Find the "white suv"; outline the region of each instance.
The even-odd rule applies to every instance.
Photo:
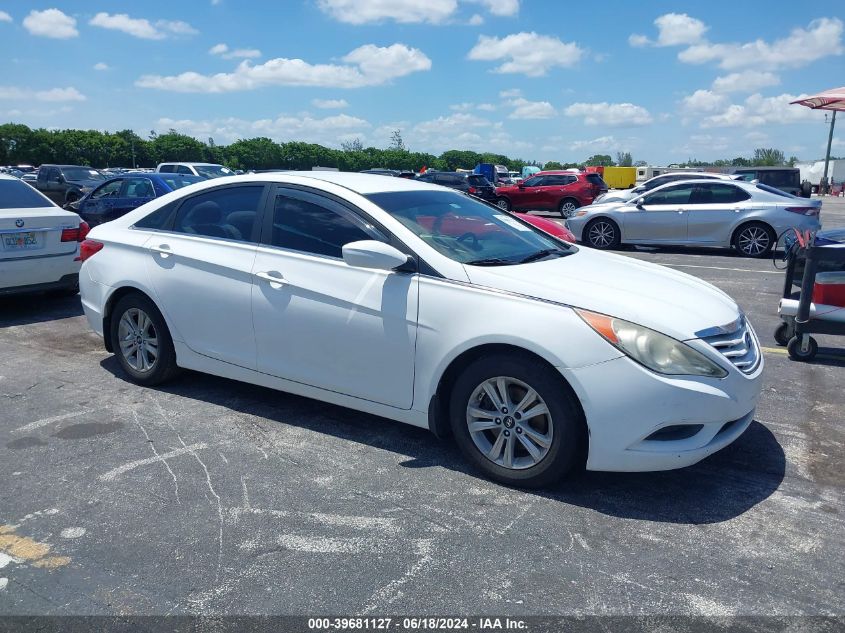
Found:
[[[158,173],[173,173],[198,176],[209,179],[235,175],[235,172],[224,166],[218,164],[194,162],[174,162],[172,163],[162,163],[157,166],[155,171]]]

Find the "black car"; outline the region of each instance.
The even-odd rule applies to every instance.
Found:
[[[495,187],[489,182],[485,176],[479,174],[460,172],[432,171],[428,171],[419,176],[418,180],[448,187],[459,190],[484,200],[495,202],[496,198],[496,194]]]
[[[105,177],[98,171],[89,167],[74,165],[41,165],[37,172],[35,187],[59,206],[78,200],[105,181]]]

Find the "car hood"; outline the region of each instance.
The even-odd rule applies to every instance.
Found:
[[[617,191],[609,192],[598,202],[602,204],[609,202],[622,202],[630,200],[642,194],[640,193],[635,193],[631,190],[626,190],[622,191]]]
[[[583,247],[572,255],[520,265],[491,267],[465,266],[470,281],[475,284],[539,298],[610,315],[642,325],[681,340],[696,338],[696,333],[709,328],[730,324],[738,318],[740,311],[734,300],[717,288],[693,276],[629,257],[601,252]]]
[[[86,179],[84,180],[68,180],[67,183],[76,186],[81,187],[94,188],[106,182],[102,180],[90,180]]]

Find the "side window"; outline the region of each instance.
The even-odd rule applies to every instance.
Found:
[[[328,200],[309,194],[295,194],[279,193],[275,200],[272,230],[269,243],[273,246],[338,258],[342,258],[342,246],[351,242],[362,240],[382,240],[386,239],[372,226],[347,209]]]
[[[534,187],[543,185],[544,177],[535,176],[530,178],[522,183],[527,187]]]
[[[58,182],[59,178],[60,172],[58,168],[52,167],[47,171],[47,177],[48,181]]]
[[[132,225],[136,228],[158,230],[165,230],[169,228],[169,220],[179,203],[178,199],[148,214]]]
[[[645,197],[644,203],[647,205],[680,205],[689,203],[694,186],[683,184],[678,185],[674,185],[653,193]]]
[[[170,164],[162,164],[159,169],[159,173],[175,173],[175,166]]]
[[[189,167],[182,165],[178,165],[176,168],[175,172],[179,174],[190,175],[194,175],[193,171]]]
[[[215,189],[189,198],[183,202],[175,219],[173,230],[182,233],[249,242],[254,241],[252,237],[258,217],[258,212],[263,186],[240,186]]]
[[[111,196],[117,196],[122,184],[121,180],[116,180],[102,185],[91,194],[91,199],[98,199]]]
[[[124,180],[124,187],[121,193],[121,197],[132,198],[151,198],[156,196],[151,182],[145,178],[134,178]]]

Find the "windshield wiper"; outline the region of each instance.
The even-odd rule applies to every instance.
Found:
[[[527,263],[541,259],[546,257],[552,255],[564,256],[570,254],[566,252],[556,248],[552,249],[544,249],[531,254],[522,259],[519,263]]]
[[[505,259],[499,258],[483,258],[481,259],[473,260],[463,263],[470,265],[484,266],[488,266],[511,265],[517,263],[512,260]]]

